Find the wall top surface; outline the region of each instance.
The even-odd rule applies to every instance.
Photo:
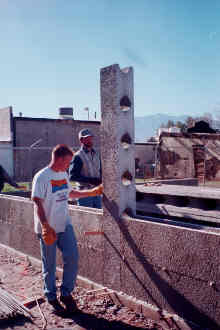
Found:
[[[91,121],[83,120],[67,119],[62,119],[56,118],[58,119],[52,118],[40,118],[24,117],[14,117],[14,120],[17,121],[41,121],[62,122],[74,122],[74,123],[95,124],[100,123],[100,121]]]

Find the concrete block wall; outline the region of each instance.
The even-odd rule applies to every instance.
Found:
[[[203,328],[216,329],[220,328],[220,304],[219,300],[220,280],[220,269],[219,265],[220,255],[220,233],[216,228],[214,232],[196,228],[184,227],[180,224],[176,225],[168,224],[162,221],[157,223],[148,218],[132,218],[125,216],[119,221],[114,223],[115,227],[119,234],[119,242],[115,241],[113,236],[106,231],[103,235],[93,235],[88,233],[102,232],[105,219],[102,210],[70,206],[70,213],[77,238],[80,255],[79,274],[95,282],[128,294],[162,309],[180,316],[185,319],[201,325]],[[33,203],[25,198],[0,195],[0,243],[9,246],[29,255],[40,258],[39,243],[33,231]],[[109,254],[106,247],[109,246],[112,261],[117,262],[117,268],[112,269],[109,262],[109,269],[106,268],[106,260]],[[57,264],[62,265],[60,257]]]
[[[134,135],[134,106],[133,83],[133,68],[120,69],[118,64],[101,69],[101,108],[102,112],[101,131],[101,137],[102,163],[103,173],[102,175],[106,198],[115,202],[118,208],[119,217],[126,208],[130,208],[134,214],[136,209],[135,200],[135,168],[134,160],[135,156]],[[124,96],[129,99],[130,105],[124,110],[121,103]],[[125,173],[129,172],[131,176],[130,179],[126,177]],[[108,211],[104,204],[104,213],[108,214]],[[125,134],[129,139],[124,141]]]
[[[103,231],[102,225],[103,219],[103,211],[99,209],[86,208],[82,207],[74,206],[69,207],[73,226],[77,237],[80,261],[79,262],[79,274],[84,277],[89,279],[97,283],[102,284],[104,277],[104,262],[105,258],[104,249],[104,236],[96,233],[102,233]]]
[[[120,249],[120,234],[117,224],[123,212],[129,208],[134,214],[136,210],[135,192],[134,143],[134,108],[133,85],[133,72],[132,68],[120,69],[118,64],[101,69],[101,109],[102,113],[101,130],[101,139],[102,179],[104,187],[103,206],[103,228],[105,235],[108,239],[104,243],[104,252],[106,257],[104,264],[104,285],[108,285],[112,288],[117,289],[120,287],[120,258],[116,251]]]
[[[147,221],[125,219],[120,225],[121,239],[121,291],[136,297],[141,300],[146,301],[160,308],[177,315],[209,329],[218,329],[220,326],[220,306],[219,302],[220,274],[219,262],[220,252],[218,247],[220,243],[220,231],[217,233],[207,232],[204,230],[188,228],[166,224]]]
[[[34,232],[34,211],[33,202],[27,198],[12,196],[0,194],[0,243],[13,248],[28,255],[38,258],[40,258],[40,252],[39,243],[37,236]],[[73,226],[78,240],[78,245],[80,257],[79,272],[81,276],[90,278],[92,280],[98,283],[103,283],[103,263],[104,257],[103,250],[103,236],[90,234],[96,231],[101,231],[102,221],[102,210],[69,206]],[[58,265],[62,265],[61,255],[58,252]]]
[[[0,242],[5,245],[9,246],[17,250],[32,256],[39,258],[40,255],[39,244],[33,230],[33,219],[34,215],[33,202],[28,199],[20,197],[3,195],[0,194]]]

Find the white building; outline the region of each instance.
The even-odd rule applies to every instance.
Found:
[[[0,141],[0,163],[5,169],[9,174],[11,176],[15,175],[14,174],[13,163],[13,140],[12,119],[12,107],[8,107],[6,108],[0,109],[1,113],[1,120]]]

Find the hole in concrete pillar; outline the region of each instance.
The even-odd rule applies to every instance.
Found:
[[[127,133],[126,133],[122,136],[121,141],[122,146],[124,149],[128,149],[130,147],[132,140],[131,142],[131,138],[129,134]]]
[[[178,196],[164,195],[164,203],[167,204],[180,207],[186,207],[188,205],[189,201],[190,200],[186,197],[182,196]]]
[[[127,216],[133,217],[134,216],[133,212],[131,208],[127,207],[122,213],[122,215]]]
[[[136,201],[140,201],[144,199],[145,195],[144,197],[144,194],[138,191],[136,191]]]
[[[131,103],[129,98],[127,97],[129,96],[123,96],[120,101],[120,109],[123,111],[129,111],[131,107]]]
[[[212,199],[201,199],[202,205],[202,207],[200,207],[204,210],[215,210],[217,206],[217,204],[216,200]]]
[[[156,204],[163,204],[165,201],[165,197],[163,195],[153,194],[151,196],[152,201]],[[148,200],[148,197],[147,198]]]
[[[122,184],[126,186],[130,185],[132,182],[133,177],[132,177],[131,173],[127,170],[127,172],[126,170],[122,176]]]
[[[186,207],[189,203],[189,199],[190,198],[186,197],[181,196],[183,197],[179,199],[179,206],[182,207]]]

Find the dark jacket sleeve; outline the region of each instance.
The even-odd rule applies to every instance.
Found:
[[[80,157],[81,156],[76,155],[73,159],[72,164],[72,168],[70,172],[70,181],[75,181],[85,183],[89,183],[95,185],[97,185],[101,183],[101,179],[92,177],[87,177],[82,175],[81,172],[83,165],[83,163]]]
[[[2,181],[7,183],[14,187],[18,188],[19,187],[15,181],[9,176],[5,169],[1,166],[0,167],[0,173],[1,179]]]

